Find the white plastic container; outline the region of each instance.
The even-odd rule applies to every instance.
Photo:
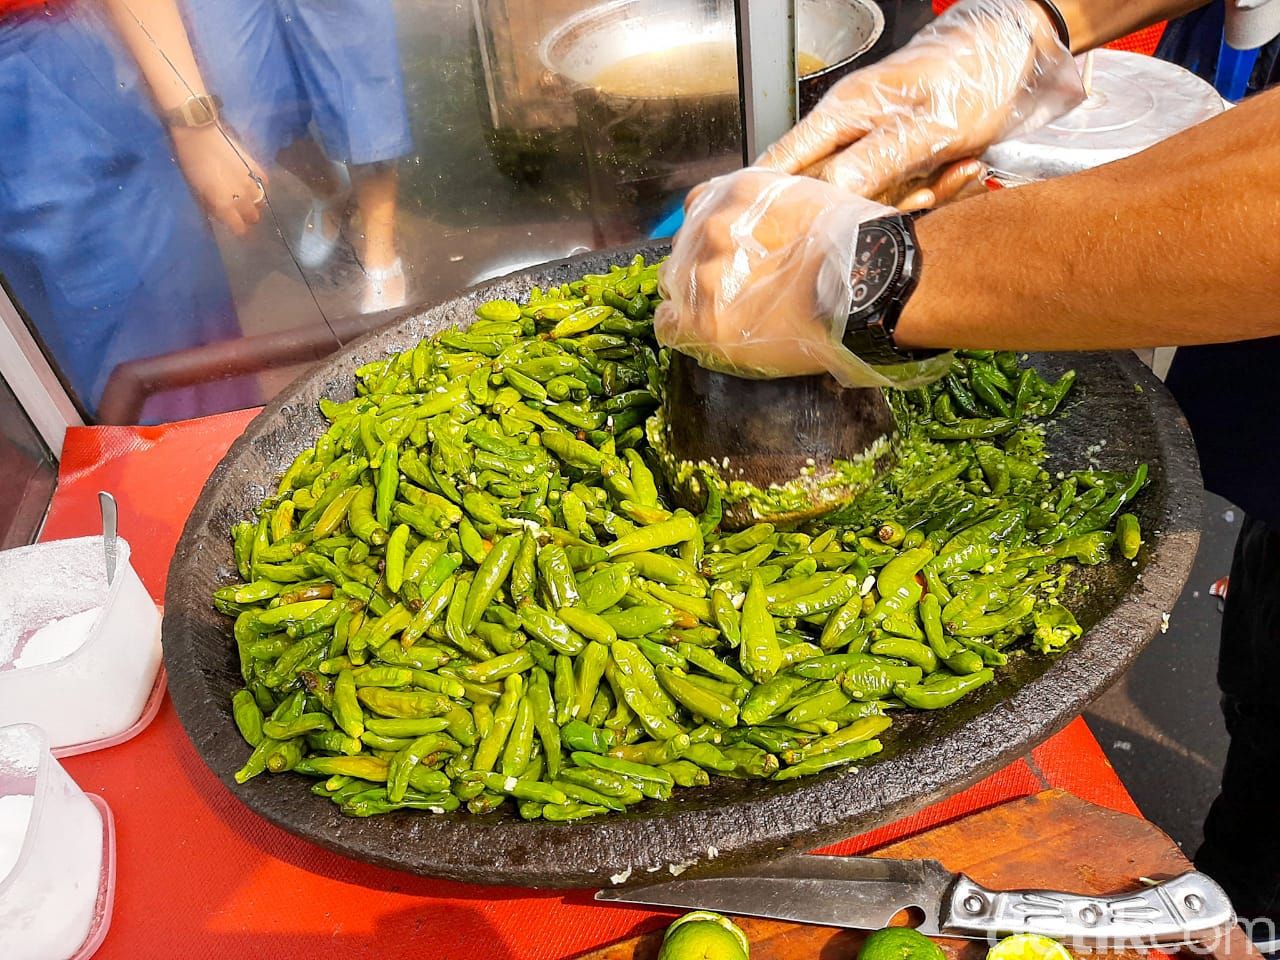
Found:
[[[1228,0],[1225,6],[1225,19],[1224,32],[1227,43],[1238,50],[1250,50],[1263,46],[1280,34],[1280,3],[1275,0]]]
[[[160,613],[129,562],[130,550],[127,542],[119,538],[114,580],[108,585],[102,536],[43,543],[0,553],[0,724],[33,723],[42,728],[54,748],[65,754],[86,747],[107,746],[137,732],[153,694],[161,664]],[[46,627],[42,642],[46,655],[60,645],[49,632],[69,625],[54,623],[76,614],[84,614],[80,621],[83,640],[73,651],[54,661],[23,667],[22,661],[34,660],[31,637]]]
[[[83,955],[104,920],[100,897],[103,886],[107,825],[104,816],[52,757],[46,736],[31,724],[0,727],[0,803],[5,805],[0,821],[9,828],[0,839],[0,853],[11,866],[0,879],[0,955],[7,960],[60,960]]]
[[[1223,112],[1224,102],[1213,86],[1177,64],[1130,52],[1101,49],[1093,52],[1091,93],[1083,103],[1030,134],[991,145],[982,158],[992,167],[997,179],[1010,186],[1068,175],[1128,157]]]

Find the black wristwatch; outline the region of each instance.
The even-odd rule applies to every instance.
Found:
[[[858,357],[873,365],[893,365],[925,359],[943,352],[935,350],[902,350],[895,345],[893,335],[904,305],[917,284],[921,269],[921,260],[910,215],[895,215],[870,220],[861,225],[856,242],[851,274],[852,296],[843,344]]]

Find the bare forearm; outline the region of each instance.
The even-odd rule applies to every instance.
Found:
[[[1075,176],[991,194],[939,209],[916,224],[924,263],[921,281],[903,313],[895,336],[901,346],[1048,350],[1101,349],[1222,342],[1280,334],[1280,182],[1271,174],[1280,168],[1280,93],[1267,94],[1134,157]]]
[[[1209,0],[1056,0],[1070,28],[1073,52],[1083,52],[1161,20],[1176,17],[1207,4]]]
[[[136,61],[160,110],[168,110],[180,105],[192,96],[208,94],[193,54],[184,23],[174,0],[103,0],[123,41]]]

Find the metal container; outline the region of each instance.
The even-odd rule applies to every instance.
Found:
[[[487,139],[492,158],[500,171],[520,183],[539,185],[548,179],[567,174],[581,178],[581,143],[576,130],[577,119],[574,105],[554,74],[546,69],[540,57],[541,40],[558,24],[590,7],[594,0],[470,0],[475,33],[472,58],[479,121]]]
[[[992,146],[983,157],[998,176],[1010,182],[1042,180],[1067,175],[1130,156],[1224,111],[1224,102],[1212,85],[1175,64],[1134,53],[1102,49],[1094,52],[1090,95],[1081,105],[1027,136],[1006,140]]]
[[[473,322],[477,303],[496,297],[524,298],[533,284],[548,287],[628,260],[635,252],[651,259],[667,254],[667,245],[654,244],[596,253],[528,269],[431,306],[414,307],[388,327],[348,345],[285,390],[249,425],[211,475],[191,513],[168,571],[162,639],[172,700],[197,752],[237,799],[266,819],[308,840],[354,859],[412,872],[475,882],[546,886],[594,886],[686,870],[692,876],[827,843],[893,821],[976,782],[1020,756],[1068,723],[1119,676],[1160,628],[1187,579],[1198,541],[1202,498],[1196,456],[1185,420],[1166,389],[1130,354],[1039,355],[1034,362],[1045,376],[1057,377],[1069,366],[1078,371],[1082,389],[1061,412],[1047,438],[1051,471],[1093,456],[1101,469],[1129,469],[1139,461],[1150,465],[1150,486],[1133,505],[1148,539],[1134,564],[1114,563],[1080,569],[1069,601],[1086,633],[1059,656],[1018,656],[993,682],[947,710],[912,715],[897,723],[884,754],[855,773],[838,769],[793,782],[716,779],[711,786],[681,791],[668,802],[648,801],[621,815],[567,824],[520,820],[512,811],[479,818],[462,812],[436,816],[405,811],[366,819],[343,817],[299,775],[262,776],[238,785],[232,776],[249,754],[230,713],[231,695],[242,685],[230,620],[213,609],[210,595],[236,578],[229,534],[230,524],[248,516],[294,458],[327,428],[316,401],[350,399],[356,366],[410,346],[425,335]]]
[[[680,56],[705,58],[710,45],[736,49],[733,0],[614,0],[570,17],[549,33],[541,45],[542,61],[574,103],[587,161],[593,202],[600,213],[612,211],[637,224],[651,222],[671,196],[708,178],[742,165],[740,104],[735,69],[716,73],[714,90],[682,94],[678,89],[640,96],[602,90],[597,83],[603,72],[636,55],[652,57],[658,88],[663,87],[661,72],[686,63]],[[824,66],[800,78],[800,112],[809,110],[836,79],[848,72],[855,60],[873,49],[884,33],[885,19],[880,7],[870,0],[797,0],[797,53],[816,57]]]

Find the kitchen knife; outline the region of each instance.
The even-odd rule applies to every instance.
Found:
[[[963,874],[952,874],[936,861],[805,855],[767,863],[727,875],[678,879],[635,888],[600,890],[597,900],[714,911],[804,923],[872,930],[883,928],[901,910],[913,908],[924,915],[919,931],[934,936],[987,939],[1015,933],[1038,933],[1079,946],[1121,946],[1164,947],[1212,940],[1235,925],[1234,909],[1223,890],[1209,877],[1193,871],[1133,892],[1097,896],[1038,890],[996,891],[984,888]]]

